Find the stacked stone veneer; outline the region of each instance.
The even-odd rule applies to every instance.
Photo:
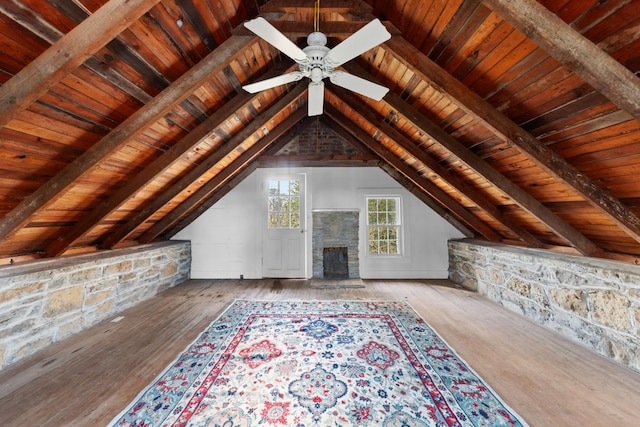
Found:
[[[152,296],[189,278],[191,255],[189,242],[168,242],[116,250],[105,253],[58,258],[0,267],[0,369],[38,351],[51,344],[71,336]]]
[[[598,353],[640,372],[640,267],[626,263],[566,255],[540,250],[519,248],[471,241],[450,241],[449,245],[450,277],[457,284],[474,290],[505,307],[589,347]]]
[[[323,263],[323,248],[347,247],[348,266],[349,278],[359,278],[359,252],[358,248],[359,240],[359,210],[348,211],[314,210],[312,214],[313,227],[312,228],[312,257],[313,261],[312,268],[314,278],[323,278],[324,274]]]

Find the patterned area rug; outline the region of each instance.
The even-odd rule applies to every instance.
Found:
[[[328,301],[296,302],[237,300],[197,338],[198,339],[112,422],[112,426],[296,426],[522,426],[526,425],[405,302]]]

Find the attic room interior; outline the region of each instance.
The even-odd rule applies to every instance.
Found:
[[[640,22],[640,0],[8,0],[0,6],[0,425],[105,425],[128,414],[129,404],[211,326],[220,325],[234,301],[313,301],[322,306],[338,302],[397,301],[407,303],[434,332],[448,358],[483,380],[482,393],[458,387],[465,400],[491,392],[516,416],[504,425],[563,426],[638,425],[640,392]],[[276,394],[267,407],[282,413],[256,410],[254,422],[292,426],[294,405],[276,407]],[[354,410],[351,421],[333,421],[335,425],[383,425]],[[477,425],[473,422],[432,424],[418,411],[404,425]],[[324,425],[316,406],[315,425]]]

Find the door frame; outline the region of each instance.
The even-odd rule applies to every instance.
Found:
[[[303,264],[301,278],[311,278],[311,267],[311,229],[310,204],[311,200],[310,193],[310,171],[306,168],[267,168],[260,170],[258,182],[258,195],[260,202],[259,216],[258,223],[261,250],[260,269],[262,276],[266,278],[264,261],[266,252],[268,249],[265,245],[266,238],[267,204],[268,187],[267,183],[269,179],[289,179],[302,178],[303,184],[302,204],[305,212],[301,212],[302,241],[301,246],[302,253],[301,257]]]

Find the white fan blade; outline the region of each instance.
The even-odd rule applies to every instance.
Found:
[[[245,27],[285,54],[298,63],[303,63],[307,61],[307,57],[303,50],[301,49],[288,38],[262,17],[259,17],[244,23]]]
[[[378,101],[380,101],[385,96],[389,89],[385,87],[348,73],[340,71],[334,71],[330,77],[330,81],[336,85],[355,92]]]
[[[308,88],[308,116],[313,116],[322,115],[323,111],[324,95],[324,82],[321,81],[316,83],[314,82],[310,82]]]
[[[256,93],[268,89],[295,81],[299,80],[305,75],[299,71],[290,73],[268,79],[264,80],[254,83],[242,86],[245,91],[252,93]]]
[[[369,50],[389,39],[391,35],[383,24],[377,18],[366,25],[329,51],[324,60],[331,66],[335,68],[339,66]]]

